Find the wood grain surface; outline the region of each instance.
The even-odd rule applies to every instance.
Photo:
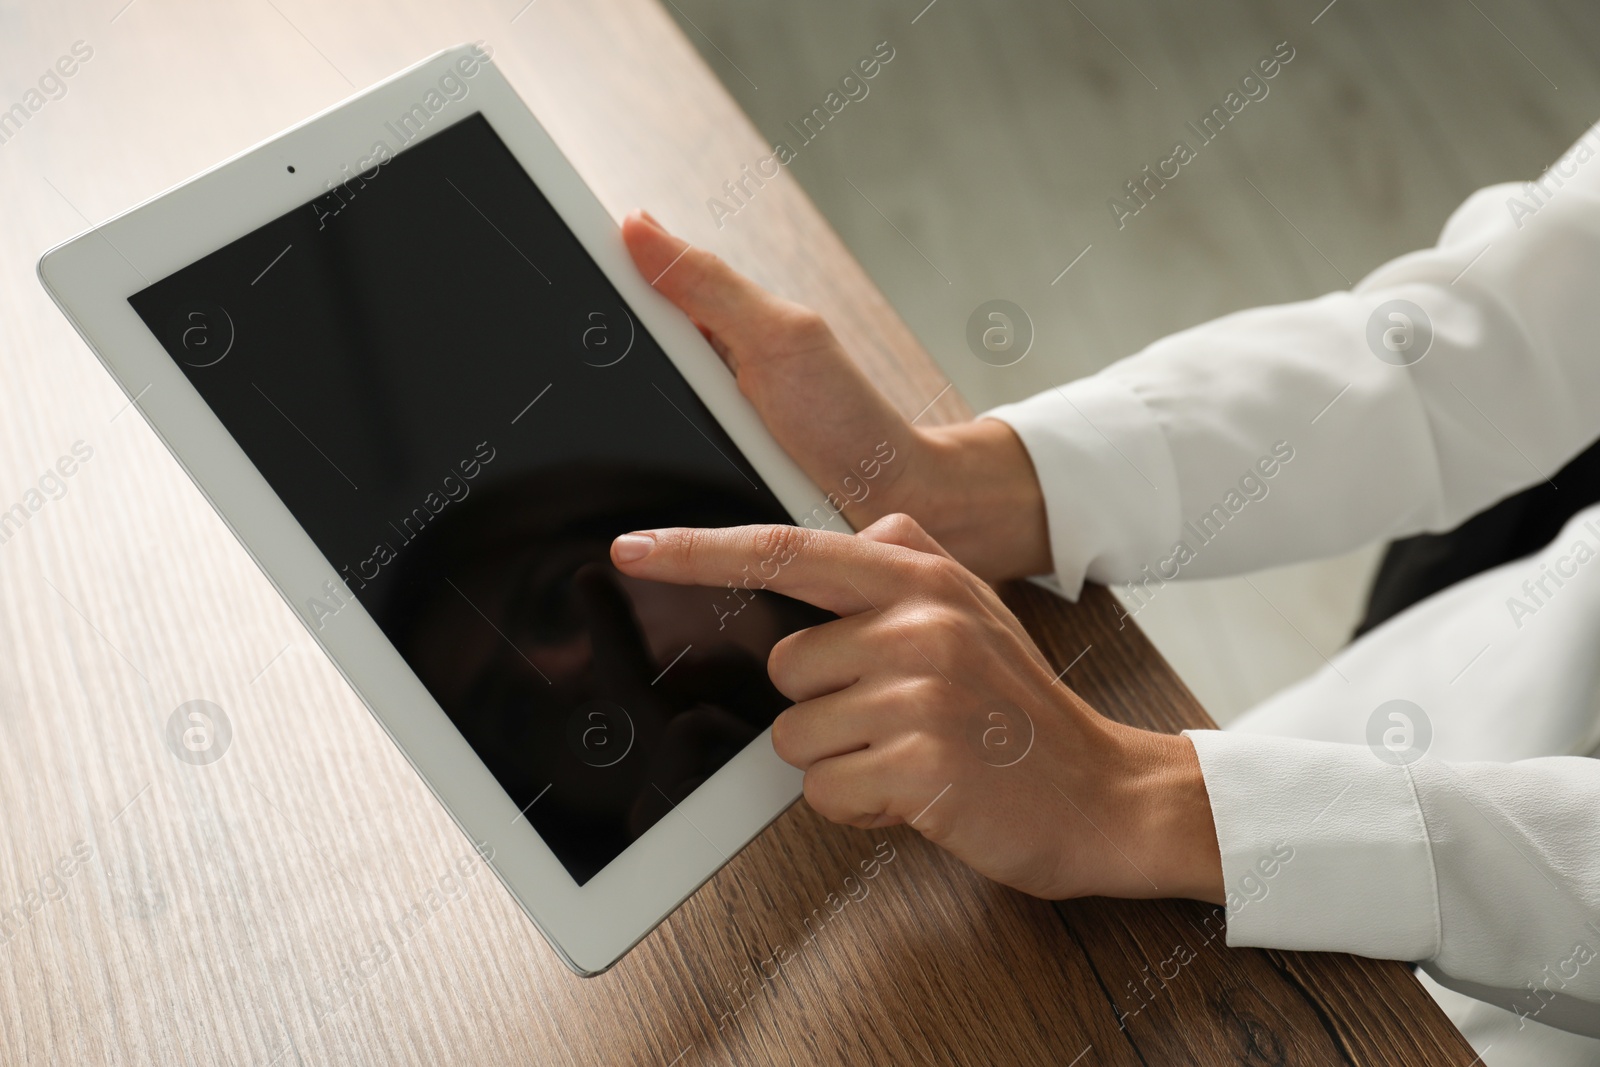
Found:
[[[872,835],[827,825],[802,805],[789,812],[606,976],[573,978],[482,865],[458,864],[472,849],[39,288],[33,266],[42,250],[439,48],[480,38],[615,215],[640,204],[776,289],[823,310],[878,384],[907,412],[957,419],[966,409],[794,183],[782,178],[762,191],[761,211],[719,232],[704,221],[703,198],[764,150],[752,129],[654,0],[315,4],[308,0],[67,2],[0,5],[0,108],[17,101],[78,40],[94,54],[0,151],[0,511],[19,500],[79,441],[94,451],[0,551],[0,1063],[394,1064],[1031,1063],[1078,1064],[1246,1063],[1469,1064],[1474,1055],[1400,964],[1225,949],[1212,910],[1188,903],[1087,901],[1053,905],[992,886],[903,829]],[[1071,607],[1030,586],[1007,593],[1053,660],[1088,699],[1113,717],[1168,730],[1206,723],[1205,714],[1133,626],[1118,630],[1111,599],[1099,589]],[[226,756],[204,767],[174,760],[163,739],[168,715],[194,698],[215,701],[234,727]],[[881,861],[866,893],[836,909],[847,877],[876,855]],[[1194,957],[1160,988],[1146,979],[1181,943]]]

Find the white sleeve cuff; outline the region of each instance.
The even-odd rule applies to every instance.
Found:
[[[1104,583],[1131,578],[1141,566],[1170,547],[1168,533],[1179,527],[1177,474],[1163,432],[1151,411],[1129,388],[1106,374],[1098,374],[986,412],[981,417],[1003,420],[1017,433],[1030,457],[1043,492],[1054,571],[1064,594],[1075,601],[1086,578]]]
[[[1437,887],[1427,826],[1407,768],[1383,761],[1368,747],[1208,730],[1184,731],[1196,748],[1211,803],[1221,855],[1227,899],[1228,945],[1318,951],[1343,951],[1374,958],[1410,960],[1429,959],[1438,952],[1441,935]]]

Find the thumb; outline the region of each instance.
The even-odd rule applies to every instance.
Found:
[[[752,324],[763,321],[763,316],[788,305],[731,267],[713,253],[671,234],[644,212],[633,212],[623,220],[622,235],[635,265],[646,280],[680,309],[730,347],[740,345]]]

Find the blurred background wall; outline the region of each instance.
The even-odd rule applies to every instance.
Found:
[[[789,167],[961,392],[980,410],[1092,372],[1166,334],[1243,307],[1296,300],[1346,287],[1389,258],[1433,242],[1450,211],[1478,186],[1535,176],[1600,116],[1600,5],[1591,0],[1293,0],[803,0],[662,0],[766,138],[796,148]],[[1168,585],[1137,618],[1213,714],[1224,721],[1313,669],[1345,642],[1362,607],[1380,545],[1350,555],[1236,579]],[[965,341],[970,313],[989,298],[1006,298],[1026,310],[1037,336],[1025,360],[1000,369],[974,358]],[[1188,130],[1284,41],[1294,57],[1209,145]],[[791,130],[885,40],[895,56],[809,143]],[[1120,229],[1108,199],[1130,201],[1125,184],[1166,158],[1181,138],[1197,155]]]

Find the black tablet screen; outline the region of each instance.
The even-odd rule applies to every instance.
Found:
[[[824,618],[817,610],[773,594],[652,584],[621,576],[607,561],[610,539],[633,528],[791,521],[483,117],[474,114],[129,298],[132,305],[339,573],[318,599],[301,607],[325,626],[352,594],[365,607],[575,880],[582,885],[763,730],[787,703],[766,679],[765,658],[776,639]]]

